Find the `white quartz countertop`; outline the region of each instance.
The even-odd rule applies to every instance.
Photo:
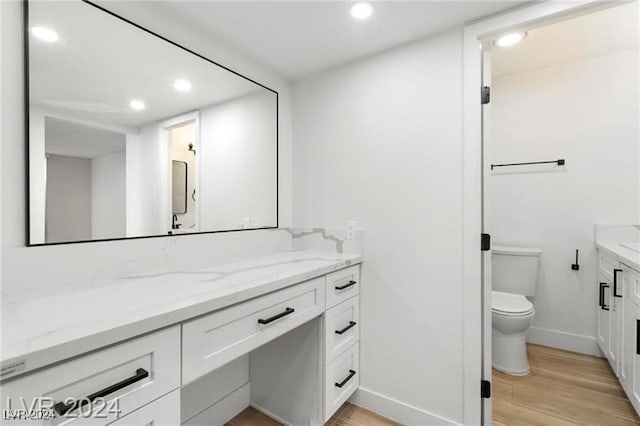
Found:
[[[357,254],[339,254],[334,252],[301,250],[276,253],[250,260],[195,270],[162,271],[154,274],[131,276],[56,294],[44,295],[3,305],[0,309],[2,332],[1,362],[3,368],[24,361],[27,371],[155,330],[277,290],[361,262],[362,258]]]
[[[597,248],[606,252],[610,255],[617,257],[619,261],[634,269],[640,271],[640,253],[637,252],[628,248],[624,247],[619,243],[607,242],[597,242],[596,245]]]

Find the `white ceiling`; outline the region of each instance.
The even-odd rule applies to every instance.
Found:
[[[72,116],[88,121],[134,127],[187,112],[263,89],[247,80],[157,38],[88,4],[77,1],[51,1],[47,2],[30,2],[29,12],[30,26],[44,26],[54,30],[60,35],[60,42],[46,43],[30,35],[30,97],[32,105],[68,112]],[[190,93],[177,93],[172,86],[174,81],[183,78],[190,80],[194,86]],[[142,111],[134,111],[128,106],[132,99],[142,99],[147,107]]]
[[[124,134],[95,128],[63,120],[47,117],[45,120],[45,152],[48,154],[60,155],[84,158],[93,158],[112,153],[126,150],[126,138]]]
[[[478,0],[456,1],[437,0],[433,1],[374,1],[375,11],[371,19],[361,22],[354,21],[349,15],[349,8],[353,1],[192,1],[108,2],[103,0],[101,4],[113,11],[128,14],[133,19],[143,13],[170,16],[173,21],[206,37],[213,37],[230,45],[254,60],[271,68],[286,78],[294,80],[428,36],[526,3],[525,1],[482,1]]]
[[[494,78],[583,60],[639,48],[640,44],[639,12],[638,2],[633,2],[586,15],[529,31],[527,38],[518,44],[507,48],[493,48],[491,52],[492,56],[492,74]]]

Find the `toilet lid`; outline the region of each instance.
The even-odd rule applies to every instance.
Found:
[[[525,296],[516,294],[507,293],[496,291],[492,291],[492,310],[511,314],[526,313],[533,311],[533,305]]]

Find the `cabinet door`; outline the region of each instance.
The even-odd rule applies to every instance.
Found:
[[[621,381],[629,399],[639,414],[640,412],[640,349],[639,344],[640,308],[627,297],[625,309],[624,328],[625,335],[624,342],[624,352],[622,369],[624,373],[621,377]]]
[[[629,295],[629,285],[630,271],[625,269],[621,277],[624,296],[622,300],[623,309],[621,325],[621,347],[619,363],[619,379],[623,387],[626,391],[630,378],[631,364],[633,360],[633,354],[636,349],[634,345],[635,341],[635,323],[633,319],[634,312],[632,300]]]
[[[610,339],[607,356],[612,368],[618,377],[620,374],[620,355],[622,344],[623,314],[624,309],[623,294],[622,270],[618,269],[613,269],[613,284],[608,293],[609,297],[610,317]]]
[[[610,314],[611,284],[606,276],[599,274],[599,295],[598,318],[598,329],[597,340],[601,350],[608,358],[610,339]]]

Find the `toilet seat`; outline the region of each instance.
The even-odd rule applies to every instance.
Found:
[[[498,291],[492,291],[492,313],[504,316],[528,316],[534,313],[534,308],[531,302],[523,295],[507,293]]]

